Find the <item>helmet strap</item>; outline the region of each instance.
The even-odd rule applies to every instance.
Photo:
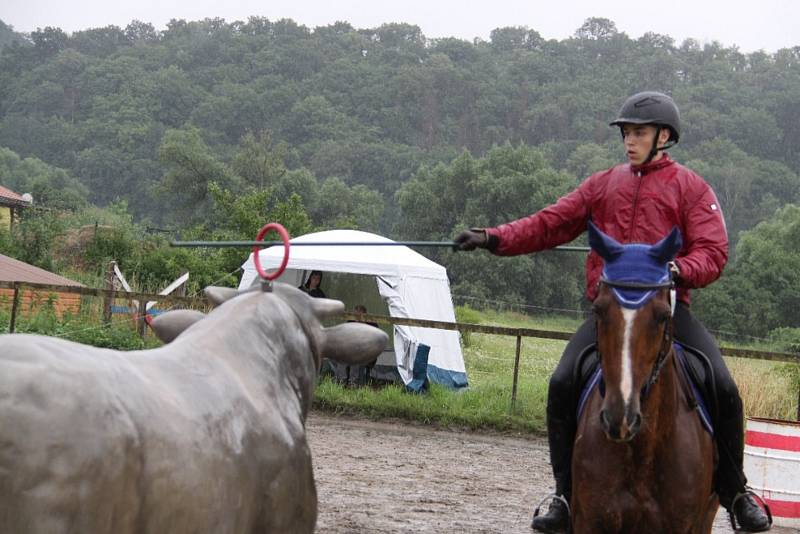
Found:
[[[660,134],[662,130],[662,125],[656,125],[656,130],[651,149],[647,157],[642,164],[646,164],[652,161],[653,158],[655,157],[659,150],[663,149],[664,147],[659,148],[658,145]]]

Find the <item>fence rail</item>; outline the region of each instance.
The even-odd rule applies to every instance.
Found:
[[[209,302],[203,297],[189,297],[173,295],[165,295],[146,293],[139,293],[127,292],[120,290],[114,290],[76,286],[65,286],[44,284],[28,282],[16,282],[0,281],[0,288],[12,289],[16,289],[25,287],[30,289],[50,292],[80,294],[80,295],[154,301],[161,301],[182,303],[196,305],[205,305]]]
[[[357,319],[387,324],[395,324],[419,327],[512,336],[516,337],[516,349],[512,388],[511,411],[515,409],[522,337],[563,340],[569,340],[574,333],[523,328],[513,328],[463,323],[444,322],[407,318],[388,317],[379,315],[345,313],[345,319]],[[779,361],[800,364],[800,354],[779,352],[750,350],[724,346],[720,349],[723,355],[732,357],[773,361]],[[800,388],[798,394],[797,420],[800,421]]]
[[[516,402],[519,365],[521,354],[521,337],[527,337],[545,339],[570,340],[572,332],[565,332],[523,328],[515,328],[464,323],[445,322],[410,318],[405,318],[368,314],[347,313],[343,314],[343,319],[353,319],[370,321],[382,324],[401,325],[428,328],[511,336],[516,337],[516,349],[512,388],[511,410],[514,410]],[[18,295],[21,288],[52,292],[69,293],[101,297],[108,299],[120,298],[140,300],[140,331],[144,330],[144,306],[146,301],[152,301],[185,304],[193,306],[208,306],[208,300],[202,297],[189,297],[143,293],[136,293],[104,289],[70,286],[62,286],[22,282],[12,282],[0,281],[0,288],[14,289],[11,314],[11,333],[17,313]],[[721,350],[723,355],[732,357],[787,362],[800,364],[800,354],[770,351],[761,351],[722,346]],[[798,392],[798,420],[800,420],[800,392]]]

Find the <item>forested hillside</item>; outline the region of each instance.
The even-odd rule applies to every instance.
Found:
[[[87,203],[124,212],[138,232],[154,226],[176,234],[247,238],[266,216],[285,218],[295,232],[345,226],[414,239],[447,239],[463,226],[492,224],[525,215],[555,200],[593,171],[622,161],[619,132],[607,126],[627,94],[651,88],[671,93],[681,108],[685,132],[673,156],[701,173],[714,186],[724,210],[733,243],[762,220],[791,224],[793,212],[774,213],[800,196],[800,48],[744,54],[737,49],[650,33],[633,40],[607,19],[588,19],[569,40],[547,40],[527,27],[497,28],[488,40],[427,39],[417,26],[396,23],[360,30],[344,22],[311,29],[290,21],[251,18],[244,22],[172,20],[162,32],[140,21],[67,34],[56,28],[38,29],[21,41],[6,39],[8,25],[0,30],[0,126],[0,184],[57,204],[59,210],[87,211]],[[443,251],[435,257],[449,267],[456,290],[464,294],[570,309],[581,305],[581,258],[555,253],[498,262],[483,256],[454,256]],[[734,328],[736,322],[720,310],[738,298],[720,282],[700,306],[716,325]],[[800,325],[784,317],[757,332]],[[218,269],[227,269],[241,258],[220,254]],[[145,278],[151,275],[143,258],[136,266]]]

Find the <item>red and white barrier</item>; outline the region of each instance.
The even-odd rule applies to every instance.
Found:
[[[755,418],[748,418],[745,440],[744,470],[748,480],[748,484],[770,507],[775,525],[800,529],[800,422]]]

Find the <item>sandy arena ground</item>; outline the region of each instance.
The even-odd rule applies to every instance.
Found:
[[[533,505],[551,491],[552,484],[546,440],[540,437],[528,439],[439,430],[412,424],[376,422],[312,413],[307,425],[313,457],[319,504],[317,532],[327,534],[364,533],[450,532],[529,534]],[[712,532],[719,534],[732,532],[725,515],[719,513]],[[773,528],[772,532],[781,534],[797,531]]]

